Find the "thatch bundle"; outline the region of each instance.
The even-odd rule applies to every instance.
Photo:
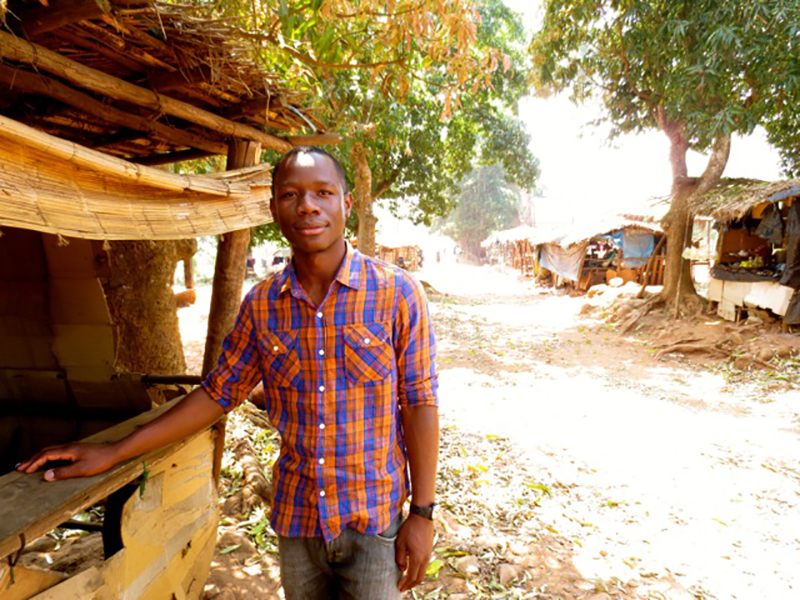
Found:
[[[723,179],[717,186],[694,203],[692,209],[695,215],[709,217],[725,222],[744,217],[749,210],[759,203],[772,202],[793,195],[800,195],[800,179],[772,182],[749,179]],[[797,193],[791,193],[796,189]]]

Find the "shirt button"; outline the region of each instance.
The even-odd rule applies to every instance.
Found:
[[[319,426],[320,429],[325,429],[325,423],[320,423]]]
[[[370,339],[368,338],[364,338],[364,340],[363,340],[365,345],[368,345],[370,343]]]
[[[274,352],[278,352],[279,351],[279,347],[278,346],[274,346],[273,349]]]
[[[318,462],[319,462],[320,466],[321,465],[325,463],[325,459],[324,458],[320,458]]]
[[[319,312],[316,314],[317,318],[321,319],[323,317],[323,313],[321,312]]]
[[[325,391],[325,387],[326,386],[322,385],[318,387],[320,392],[324,392]]]
[[[319,494],[321,498],[325,496],[325,491],[323,490],[321,490]]]
[[[325,354],[325,351],[321,349],[320,351],[319,349],[319,355],[322,356]]]

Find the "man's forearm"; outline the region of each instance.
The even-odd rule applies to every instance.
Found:
[[[431,406],[417,406],[415,407],[402,407],[401,412],[401,417],[409,465],[412,496],[412,503],[421,506],[428,506],[435,502],[435,490],[439,445],[439,425],[438,408]]]
[[[114,444],[116,456],[119,462],[141,455],[185,438],[213,424],[224,415],[224,411],[208,394],[203,388],[199,387],[186,396],[170,410],[123,439]]]

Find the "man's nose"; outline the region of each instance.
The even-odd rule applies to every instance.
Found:
[[[305,213],[319,213],[319,207],[317,206],[316,199],[313,193],[309,191],[300,194],[297,208],[298,212]]]

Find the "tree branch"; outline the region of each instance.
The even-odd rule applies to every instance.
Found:
[[[322,62],[281,42],[273,34],[264,34],[238,29],[237,33],[247,38],[256,40],[265,41],[279,48],[305,64],[313,67],[329,69],[369,69],[384,66],[401,65],[405,65],[405,57],[398,58],[394,60],[371,63],[361,63],[351,64]]]
[[[694,197],[698,198],[705,194],[718,184],[727,165],[730,154],[731,144],[731,136],[727,134],[716,138],[713,144],[711,154],[706,169],[700,178],[698,186],[694,193]]]
[[[625,79],[632,91],[637,97],[646,102],[649,102],[652,98],[651,93],[640,91],[634,83],[631,76],[631,68],[629,60],[625,51],[621,20],[619,17],[615,22],[616,29],[619,37],[619,56],[622,61],[625,72]]]
[[[399,169],[395,169],[389,177],[385,179],[378,183],[373,194],[374,199],[380,198],[383,194],[387,192],[391,186],[395,183],[400,173]]]

